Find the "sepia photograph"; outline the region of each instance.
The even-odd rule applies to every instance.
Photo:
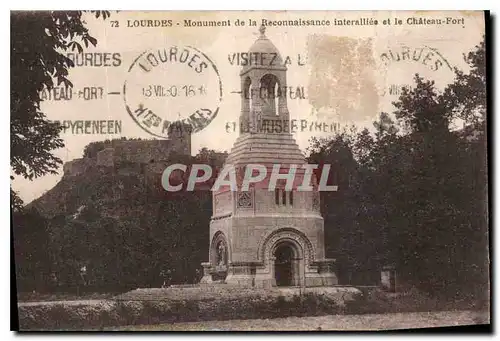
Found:
[[[468,326],[482,332],[491,332],[491,268],[488,157],[490,57],[490,11],[128,11],[124,10],[40,11],[16,10],[10,12],[10,165],[11,331],[166,331],[440,331]]]

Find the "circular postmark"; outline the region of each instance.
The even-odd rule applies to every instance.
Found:
[[[222,83],[216,66],[202,51],[190,46],[171,45],[164,48],[147,50],[140,54],[133,62],[129,68],[123,88],[124,103],[127,111],[132,118],[143,130],[156,137],[167,138],[172,127],[179,127],[178,123],[190,126],[190,132],[195,133],[201,131],[217,116],[222,98]]]
[[[400,43],[399,44],[387,47],[379,54],[378,58],[379,68],[378,72],[383,76],[383,81],[379,90],[379,95],[391,97],[395,101],[402,92],[403,88],[411,89],[413,86],[415,73],[427,79],[434,80],[439,88],[447,85],[454,76],[454,68],[440,52],[438,49],[424,44],[420,45],[413,45]]]
[[[404,90],[411,91],[415,86],[415,75],[417,74],[425,80],[429,80],[434,82],[435,89],[440,92],[444,90],[446,86],[453,82],[455,75],[454,69],[461,66],[452,64],[439,49],[424,42],[419,43],[401,42],[388,45],[382,45],[377,52],[376,58],[378,78],[377,85],[377,94],[379,99],[378,112],[392,113],[395,109],[394,102],[398,102]]]

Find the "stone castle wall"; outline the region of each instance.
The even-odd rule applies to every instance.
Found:
[[[114,141],[113,146],[104,149],[98,152],[96,158],[82,158],[73,160],[65,163],[63,169],[65,176],[76,176],[85,173],[89,167],[95,166],[110,167],[123,163],[127,163],[148,164],[161,162],[167,160],[172,153],[184,155],[191,155],[191,138],[190,134],[182,134],[182,136],[173,136],[168,140],[132,140]]]
[[[96,160],[89,158],[80,158],[65,163],[63,166],[64,175],[68,175],[75,176],[85,173],[88,169],[96,165]]]
[[[101,166],[110,167],[114,166],[114,157],[115,149],[113,148],[106,148],[97,153],[97,158],[96,156],[97,161],[97,165]]]

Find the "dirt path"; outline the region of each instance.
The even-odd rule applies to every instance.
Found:
[[[114,330],[157,331],[218,331],[222,330],[231,331],[259,331],[274,330],[279,331],[316,330],[361,330],[379,330],[436,327],[465,325],[489,323],[489,313],[476,311],[442,311],[438,312],[401,313],[385,314],[347,315],[333,315],[314,317],[295,317],[271,319],[212,321],[151,325],[131,326],[109,329]]]

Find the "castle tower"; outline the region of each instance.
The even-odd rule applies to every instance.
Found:
[[[204,271],[203,284],[217,281],[245,286],[265,287],[280,286],[321,286],[337,284],[337,278],[333,270],[333,260],[325,259],[324,238],[324,222],[320,213],[319,196],[314,175],[312,175],[314,191],[298,191],[297,188],[302,182],[306,170],[301,168],[307,162],[290,132],[286,96],[279,90],[286,86],[286,68],[277,48],[265,35],[265,27],[261,27],[259,37],[250,48],[251,63],[243,67],[240,75],[242,88],[240,122],[240,133],[225,163],[235,166],[237,176],[241,176],[247,164],[264,165],[268,170],[268,177],[259,183],[252,184],[246,192],[239,187],[235,192],[228,188],[213,192],[213,213],[210,226],[209,262],[203,263]],[[270,191],[268,186],[272,168],[278,165],[285,175],[295,169],[295,178],[287,187],[287,180],[280,176],[275,190]]]
[[[192,126],[186,123],[182,123],[181,121],[176,121],[169,126],[167,131],[168,137],[168,142],[173,150],[181,154],[187,155],[191,155],[191,146]]]

